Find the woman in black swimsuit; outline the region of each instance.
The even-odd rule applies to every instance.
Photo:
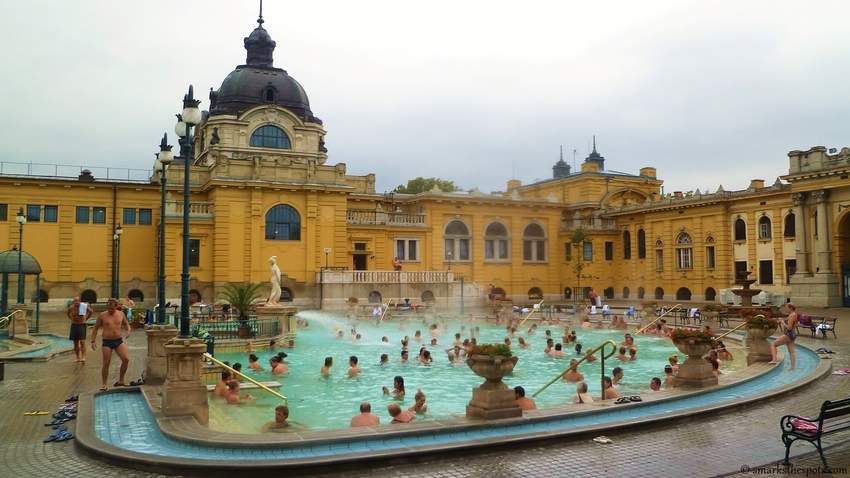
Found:
[[[773,341],[771,344],[772,360],[768,363],[773,365],[778,364],[777,358],[777,348],[782,345],[787,345],[788,352],[790,357],[790,370],[794,370],[796,365],[796,358],[794,348],[794,342],[796,338],[796,327],[797,323],[796,306],[790,302],[785,306],[789,310],[789,314],[786,320],[778,319],[783,328],[783,334]]]

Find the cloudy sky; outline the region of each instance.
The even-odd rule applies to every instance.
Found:
[[[346,162],[350,174],[376,173],[379,193],[419,176],[451,180],[462,189],[503,190],[509,178],[529,182],[550,177],[562,145],[566,161],[582,163],[594,134],[607,169],[635,174],[643,166],[655,166],[666,190],[745,189],[752,178],[772,182],[787,171],[787,151],[819,145],[838,148],[850,145],[845,113],[850,105],[850,37],[846,29],[849,2],[750,1],[746,2],[558,1],[322,1],[265,0],[264,25],[276,42],[275,63],[305,86],[314,114],[324,120],[331,163]],[[246,59],[242,41],[256,25],[258,0],[110,1],[0,0],[0,103],[6,112],[0,118],[1,161],[125,168],[150,168],[163,131],[173,136],[174,115],[190,82],[208,107],[207,92]]]

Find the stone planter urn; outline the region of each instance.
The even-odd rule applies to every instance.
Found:
[[[720,330],[719,315],[719,311],[700,311],[700,315],[706,325],[708,325],[713,330]]]
[[[653,307],[644,307],[643,310],[643,315],[645,318],[652,319],[655,317],[655,308]]]
[[[678,371],[674,379],[674,387],[679,387],[683,386],[688,387],[700,388],[717,385],[717,379],[712,372],[712,366],[703,359],[704,355],[714,348],[715,340],[695,339],[676,339],[672,341],[679,351],[686,355],[687,359],[683,363],[679,364]]]
[[[747,364],[750,365],[757,362],[769,362],[772,358],[770,344],[766,339],[772,336],[776,332],[776,327],[762,326],[745,326],[749,348],[747,358]]]
[[[518,360],[517,356],[508,357],[479,355],[467,358],[467,364],[475,374],[486,379],[482,385],[473,389],[473,396],[466,408],[466,416],[471,417],[490,419],[517,417],[522,417],[522,411],[516,403],[514,391],[503,382],[502,378],[512,372]]]

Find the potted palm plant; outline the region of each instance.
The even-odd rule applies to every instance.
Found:
[[[261,297],[259,290],[262,285],[253,283],[241,284],[231,283],[226,283],[223,289],[218,295],[219,298],[229,303],[231,307],[236,313],[237,317],[240,322],[239,333],[239,338],[246,338],[251,336],[251,327],[247,322],[249,318],[248,314],[254,302]]]

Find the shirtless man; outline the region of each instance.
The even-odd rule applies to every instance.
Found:
[[[578,361],[576,359],[572,359],[570,362],[571,369],[567,372],[563,374],[562,379],[568,382],[576,382],[574,383],[580,382],[584,380],[584,376],[582,373],[578,372],[577,368],[571,368],[577,366]]]
[[[624,375],[624,370],[620,367],[615,367],[612,372],[613,374],[612,384],[617,385]]]
[[[232,373],[228,370],[224,370],[221,375],[221,379],[216,385],[213,392],[213,396],[217,398],[225,398],[227,394],[228,390],[227,383],[232,379]]]
[[[560,358],[565,357],[566,353],[562,351],[562,344],[558,343],[555,346],[554,350],[550,351],[548,354],[549,356],[554,357]]]
[[[118,305],[116,299],[108,299],[107,310],[99,315],[93,328],[91,346],[92,350],[96,350],[96,340],[99,329],[103,327],[102,348],[103,361],[102,368],[102,383],[101,390],[106,390],[110,364],[113,351],[118,354],[121,361],[119,380],[113,386],[129,386],[125,381],[125,375],[129,365],[129,351],[121,336],[121,329],[126,328],[126,339],[130,338],[130,325],[124,313],[117,310]]]
[[[274,432],[296,432],[306,430],[308,429],[306,425],[293,421],[288,419],[289,413],[289,408],[285,405],[280,405],[275,408],[275,419],[266,423],[261,429],[261,433]]]
[[[280,375],[285,374],[289,372],[289,368],[284,364],[280,362],[280,357],[276,356],[270,357],[271,375]]]
[[[526,397],[524,388],[522,386],[514,387],[515,395],[515,399],[517,403],[521,410],[536,410],[537,408],[536,404],[533,399]]]
[[[69,339],[73,341],[76,358],[75,362],[80,362],[84,363],[86,358],[86,349],[85,345],[86,333],[86,321],[94,314],[88,304],[81,305],[80,297],[74,297],[72,305],[67,310],[67,315],[71,322],[70,333]]]
[[[348,373],[349,376],[355,376],[361,373],[363,373],[362,372],[361,368],[357,365],[358,363],[358,358],[355,356],[350,356],[350,362],[349,360],[350,367],[347,373]]]
[[[619,349],[619,354],[614,358],[622,361],[626,361],[630,360],[629,356],[627,354],[627,350],[625,346],[620,346]]]
[[[331,374],[330,369],[330,368],[333,364],[333,358],[331,357],[326,357],[324,363],[324,365],[321,370],[321,374],[324,376],[328,376]]]
[[[378,416],[371,413],[371,406],[369,402],[362,402],[360,406],[360,411],[361,413],[353,417],[350,422],[350,427],[357,427],[376,426],[380,425],[380,419]]]

